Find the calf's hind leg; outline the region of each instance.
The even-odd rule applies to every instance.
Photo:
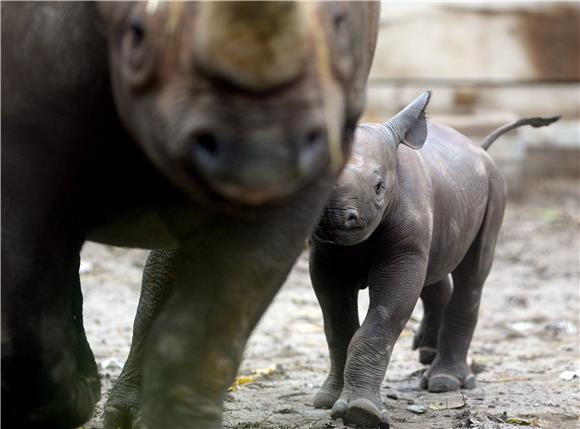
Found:
[[[421,299],[423,303],[424,312],[420,327],[413,340],[413,350],[419,349],[419,359],[420,363],[427,365],[432,363],[437,354],[437,345],[438,335],[444,310],[450,300],[452,289],[450,276],[449,275],[440,281],[431,285],[424,287],[421,293]]]
[[[438,354],[422,381],[422,386],[433,392],[445,392],[465,388],[469,389],[475,387],[475,378],[467,363],[467,353],[477,321],[482,288],[492,266],[493,256],[505,206],[505,186],[502,180],[498,180],[496,184],[492,183],[490,197],[482,225],[476,238],[462,261],[452,274],[453,278],[453,292],[449,303],[445,309],[438,340]]]

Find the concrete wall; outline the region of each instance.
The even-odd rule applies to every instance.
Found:
[[[366,119],[373,121],[385,120],[425,89],[431,89],[434,94],[429,110],[431,119],[456,127],[477,141],[498,126],[517,117],[561,114],[564,118],[548,130],[522,129],[507,136],[492,148],[494,154],[507,168],[514,184],[525,174],[537,172],[578,175],[580,171],[580,164],[572,162],[562,169],[561,151],[577,159],[580,142],[580,2],[513,2],[490,3],[479,2],[417,3],[383,2],[379,40],[369,84],[369,95]],[[523,168],[530,148],[534,148],[536,161],[545,157],[543,168]],[[538,148],[546,153],[538,156]],[[551,162],[550,156],[559,153]]]

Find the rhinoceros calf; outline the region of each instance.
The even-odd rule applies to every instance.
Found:
[[[352,155],[338,181],[320,222],[313,233],[310,260],[311,279],[322,309],[331,362],[330,373],[314,400],[315,407],[332,408],[332,416],[365,427],[389,427],[389,417],[378,395],[394,345],[420,297],[425,305],[424,318],[415,339],[423,363],[432,363],[421,383],[433,393],[475,387],[475,379],[466,361],[468,349],[476,323],[482,287],[490,270],[506,201],[506,184],[501,172],[485,150],[501,134],[520,125],[545,126],[559,118],[538,118],[524,119],[501,128],[489,136],[480,147],[453,129],[431,122],[428,130],[424,112],[431,95],[426,91],[394,118],[383,124],[362,124],[356,131]],[[370,306],[363,324],[359,327],[357,304],[358,290],[369,286]]]
[[[88,419],[100,394],[98,374],[82,323],[82,297],[78,273],[80,249],[85,239],[122,246],[165,249],[153,254],[149,267],[155,272],[161,262],[170,277],[154,279],[168,290],[144,295],[142,300],[160,312],[156,319],[146,315],[138,319],[136,330],[143,329],[148,337],[139,346],[144,364],[134,368],[143,384],[125,395],[135,408],[112,407],[108,424],[114,428],[131,426],[142,408],[142,425],[151,428],[221,428],[223,394],[235,375],[248,336],[286,276],[316,220],[349,147],[364,101],[364,90],[376,37],[377,5],[364,3],[309,3],[147,2],[116,2],[2,3],[2,423],[4,427],[74,428]]]

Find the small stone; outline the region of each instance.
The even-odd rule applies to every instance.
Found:
[[[103,360],[100,365],[102,370],[110,370],[121,369],[123,368],[123,364],[117,359],[115,357],[111,357]]]
[[[578,377],[579,375],[579,371],[563,371],[559,376],[559,378],[565,381],[570,381],[573,379]]]
[[[407,410],[415,414],[424,414],[426,410],[426,407],[422,405],[416,404],[412,405],[410,405],[406,407]]]
[[[398,400],[399,398],[398,394],[395,392],[388,392],[386,396],[391,399]]]

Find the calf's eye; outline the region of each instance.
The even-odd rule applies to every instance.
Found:
[[[385,185],[383,181],[382,180],[378,182],[377,183],[375,186],[375,191],[378,195],[385,187]]]

